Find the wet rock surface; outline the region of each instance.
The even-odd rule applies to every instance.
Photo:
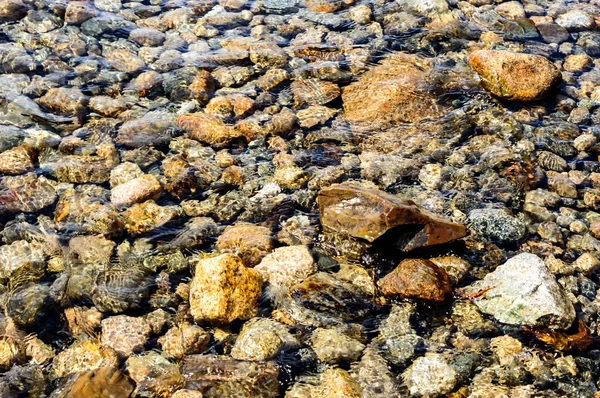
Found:
[[[46,397],[114,396],[149,397],[394,397],[417,396],[480,397],[593,397],[599,394],[600,176],[599,6],[597,1],[383,0],[235,0],[61,1],[0,0],[0,397]]]

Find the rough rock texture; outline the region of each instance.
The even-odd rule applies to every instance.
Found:
[[[232,349],[231,354],[232,357],[239,360],[262,361],[270,359],[276,355],[282,350],[298,347],[299,343],[293,335],[288,331],[288,327],[274,320],[265,318],[254,318],[245,323]]]
[[[570,327],[575,317],[575,310],[564,292],[542,260],[534,254],[522,253],[510,259],[480,281],[476,282],[470,286],[467,293],[490,289],[474,301],[477,306],[481,311],[494,317],[504,323],[520,325],[532,325],[545,327],[566,329]]]
[[[124,315],[120,315],[104,319],[102,322],[102,334],[101,341],[103,345],[113,348],[117,353],[124,357],[128,357],[134,352],[142,351],[151,333],[151,329],[148,323],[144,318],[138,317],[132,317]]]
[[[220,252],[237,254],[242,260],[246,266],[253,266],[259,263],[264,256],[271,252],[274,248],[274,243],[271,230],[267,227],[259,226],[247,223],[238,223],[227,227],[217,241],[217,248]]]
[[[136,393],[140,396],[156,396],[161,397],[170,395],[184,386],[185,382],[179,369],[178,365],[170,362],[159,353],[153,351],[149,351],[137,356],[132,356],[127,360],[125,365],[130,377],[136,382]]]
[[[182,368],[182,373],[186,380],[186,388],[200,391],[204,398],[218,398],[230,396],[239,396],[242,391],[243,396],[261,398],[276,398],[279,393],[279,368],[275,362],[270,361],[262,362],[240,361],[224,357],[208,355],[192,355],[185,358]]]
[[[216,257],[201,259],[196,263],[194,276],[190,288],[190,312],[196,321],[213,322],[219,324],[226,324],[236,319],[248,319],[255,315],[257,308],[257,301],[261,294],[262,280],[260,275],[257,271],[245,267],[239,257],[233,254],[223,254]]]
[[[379,190],[365,188],[349,183],[343,183],[330,186],[321,190],[317,199],[321,217],[321,223],[324,228],[366,240],[372,242],[393,228],[398,227],[397,233],[403,241],[397,244],[404,252],[420,247],[444,243],[464,237],[466,233],[465,227],[459,224],[453,223],[420,207],[410,200],[405,200]]]
[[[51,398],[77,398],[86,396],[91,397],[126,397],[133,393],[135,386],[132,380],[117,369],[112,367],[103,367],[83,372],[74,375],[69,378],[66,385],[53,392]]]
[[[386,296],[393,297],[421,299],[431,301],[442,302],[446,300],[451,293],[452,289],[448,276],[445,271],[430,261],[425,259],[408,259],[402,261],[394,270],[379,281],[379,286],[382,293]]]
[[[439,355],[427,356],[416,359],[403,375],[405,381],[412,395],[417,396],[438,396],[452,391],[457,382],[457,375],[455,370]]]
[[[210,341],[210,334],[200,327],[196,325],[186,323],[169,329],[165,335],[158,339],[158,342],[161,346],[163,352],[167,358],[174,359],[180,359],[187,355],[202,353]]]
[[[135,203],[139,203],[157,196],[161,191],[161,184],[154,175],[147,174],[122,184],[118,185],[111,190],[111,203],[116,206],[124,206],[131,205]]]
[[[479,50],[470,54],[469,63],[480,76],[482,86],[498,97],[511,100],[530,101],[541,99],[560,83],[562,78],[558,69],[547,59],[539,55],[523,54],[505,51]]]
[[[386,125],[402,122],[418,122],[426,119],[439,117],[448,111],[438,104],[435,96],[432,92],[430,78],[433,68],[431,60],[417,55],[401,53],[397,53],[382,61],[379,65],[366,72],[355,82],[345,87],[342,92],[342,97],[345,117],[350,122],[361,124],[375,124]]]
[[[109,348],[105,347],[97,341],[93,340],[86,340],[81,342],[76,343],[67,349],[59,353],[52,361],[51,375],[57,378],[63,377],[69,374],[83,371],[87,371],[105,367],[118,367],[118,358],[116,352]]]

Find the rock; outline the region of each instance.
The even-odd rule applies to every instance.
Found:
[[[465,275],[467,275],[471,267],[471,266],[466,260],[453,256],[444,256],[440,257],[430,258],[429,260],[446,272],[452,285],[458,284]]]
[[[132,380],[117,369],[113,367],[102,367],[95,369],[81,372],[73,375],[66,381],[65,385],[54,391],[50,397],[53,398],[76,398],[85,396],[96,397],[126,397],[133,393],[135,386]]]
[[[292,334],[288,331],[288,327],[274,320],[263,318],[253,318],[245,323],[231,351],[231,355],[234,359],[252,361],[262,361],[270,359],[274,357],[281,351],[286,349],[297,348],[300,344]]]
[[[257,310],[257,303],[262,291],[262,281],[260,275],[257,271],[245,267],[239,257],[233,254],[223,254],[216,257],[201,259],[196,263],[194,276],[190,288],[190,312],[197,322],[210,322],[220,324],[227,324],[237,319],[248,319],[255,315]]]
[[[177,125],[186,132],[187,132],[190,138],[206,143],[216,148],[220,148],[242,138],[242,133],[230,125],[226,124],[218,117],[210,114],[202,113],[197,113],[193,114],[184,114],[179,116],[176,121]]]
[[[497,328],[490,321],[486,320],[473,303],[467,300],[459,300],[454,303],[452,310],[451,320],[460,332],[466,335],[481,336],[481,335],[497,333]]]
[[[572,72],[580,72],[589,67],[593,66],[593,59],[584,53],[582,54],[576,54],[568,56],[563,63],[563,67],[565,71]]]
[[[307,246],[300,245],[298,246],[288,246],[275,249],[272,253],[267,254],[262,260],[254,269],[260,273],[265,281],[268,281],[271,287],[276,288],[287,288],[293,285],[301,282],[309,276],[317,271],[317,267]]]
[[[593,17],[584,10],[580,10],[574,9],[575,10],[570,10],[560,15],[556,19],[556,23],[569,31],[577,31],[588,30],[592,28],[595,24]]]
[[[61,378],[70,374],[97,369],[105,367],[113,368],[117,368],[119,364],[117,353],[113,350],[104,346],[95,340],[85,340],[80,342],[77,342],[65,350],[56,355],[53,360],[50,372],[51,377],[56,378]]]
[[[0,174],[10,175],[19,174],[24,174],[35,169],[35,154],[33,150],[26,146],[18,146],[0,153]]]
[[[353,362],[358,359],[365,348],[364,344],[342,333],[337,329],[328,329],[318,328],[312,333],[310,342],[312,347],[320,361],[324,363]]]
[[[437,103],[436,97],[433,93],[430,78],[433,71],[433,66],[431,60],[415,55],[402,53],[398,53],[383,60],[380,65],[374,67],[359,77],[357,81],[343,88],[342,98],[345,117],[349,122],[372,127],[379,125],[385,126],[400,123],[411,123],[439,117],[446,113],[447,109]]]
[[[133,235],[138,234],[142,234],[153,230],[169,222],[177,217],[177,210],[170,207],[157,205],[154,201],[150,200],[140,204],[135,204],[123,212],[124,226],[128,233]]]
[[[502,209],[474,209],[469,214],[468,221],[470,229],[478,235],[489,241],[496,241],[506,243],[517,241],[523,238],[526,232],[524,222],[512,216]]]
[[[423,338],[419,336],[413,328],[410,322],[410,317],[414,315],[415,309],[414,304],[406,303],[393,304],[389,315],[385,320],[381,322],[379,329],[379,336],[373,341],[380,345],[384,357],[393,365],[403,367],[416,356],[418,348],[423,345]]]
[[[36,212],[54,203],[57,199],[57,195],[53,184],[47,179],[43,177],[38,177],[36,173],[30,173],[21,176],[11,177],[5,177],[1,179],[0,188],[0,214],[21,212],[30,213]]]
[[[64,314],[68,324],[68,329],[73,337],[77,337],[83,334],[90,335],[94,333],[100,327],[103,314],[94,307],[90,308],[84,307],[73,307],[65,309]]]
[[[564,42],[568,40],[570,36],[567,30],[563,27],[557,24],[553,23],[542,23],[540,24],[536,24],[536,27],[540,33],[543,39],[547,43],[554,43],[559,44]]]
[[[357,381],[363,392],[362,397],[368,398],[385,397],[398,397],[402,396],[400,393],[398,383],[392,374],[386,361],[379,353],[375,346],[371,343],[365,350],[359,363],[352,367],[351,376]]]
[[[400,250],[407,251],[420,247],[444,243],[461,238],[466,235],[466,227],[450,222],[420,207],[410,200],[405,200],[379,190],[364,188],[351,183],[335,184],[321,190],[317,198],[322,224],[324,228],[372,242],[394,228],[399,237],[397,245]]]
[[[291,287],[283,301],[281,309],[292,319],[300,323],[320,327],[335,325],[363,317],[373,309],[374,305],[366,294],[350,283],[342,281],[327,273],[319,272],[309,277],[302,282]]]
[[[110,177],[110,185],[112,189],[118,185],[123,184],[135,179],[144,175],[143,171],[141,169],[137,164],[129,162],[125,162],[120,164],[111,170]]]
[[[541,99],[560,83],[562,79],[560,72],[551,62],[542,56],[536,55],[515,53],[506,51],[479,50],[470,54],[469,63],[480,76],[482,86],[493,94],[504,99],[523,101],[532,101]]]
[[[24,353],[21,346],[18,341],[14,338],[5,338],[0,341],[0,368],[3,372],[12,368],[15,364],[24,360]]]
[[[428,0],[424,1],[414,0],[399,0],[399,6],[409,11],[413,12],[417,14],[426,16],[435,15],[448,11],[448,4],[446,0]]]
[[[65,22],[76,25],[81,24],[89,19],[95,17],[97,14],[97,10],[89,2],[85,1],[70,1],[66,7],[65,16]]]
[[[200,327],[189,323],[186,323],[169,329],[165,335],[157,340],[160,345],[164,354],[167,358],[179,360],[188,355],[202,353],[207,347],[210,340],[210,334]]]
[[[18,240],[6,245],[0,246],[0,278],[5,279],[10,278],[14,275],[24,271],[36,274],[43,273],[43,268],[47,257],[44,251],[44,245],[36,241],[30,242],[23,240]]]
[[[152,198],[156,198],[161,193],[162,189],[161,184],[154,175],[146,174],[122,184],[118,185],[111,189],[111,203],[115,206],[129,206],[135,203],[140,203]]]
[[[447,273],[430,261],[425,259],[405,259],[395,269],[380,280],[378,284],[382,294],[388,297],[411,298],[439,302],[444,302],[452,292],[452,288]]]
[[[77,256],[82,263],[93,263],[104,264],[109,263],[115,246],[114,242],[101,236],[77,236],[70,239],[69,243],[69,247]]]
[[[119,129],[115,142],[120,145],[124,145],[131,148],[138,148],[146,146],[158,146],[166,144],[170,141],[177,127],[173,121],[173,115],[162,111],[154,111],[146,114],[140,118],[125,122]]]
[[[208,71],[204,70],[200,70],[188,88],[192,94],[195,99],[199,101],[200,104],[206,104],[213,95],[215,91],[215,80]]]
[[[362,398],[362,390],[358,384],[347,371],[340,368],[329,368],[320,375],[319,384],[311,395],[312,396],[323,398]]]
[[[274,249],[274,243],[271,230],[267,227],[259,226],[247,223],[239,223],[227,227],[217,241],[217,249],[223,253],[235,253],[240,257],[245,265],[250,267],[259,263],[261,259]]]
[[[575,318],[575,311],[567,296],[542,260],[534,254],[522,253],[510,259],[484,278],[468,287],[465,293],[470,294],[491,288],[474,301],[478,308],[483,312],[493,316],[501,322],[518,325],[532,325],[542,327],[568,329]]]
[[[317,79],[308,79],[304,80],[297,80],[291,83],[290,88],[292,91],[294,98],[294,107],[301,107],[306,104],[311,105],[324,105],[339,97],[341,91],[338,86],[334,83]]]
[[[203,394],[199,391],[186,389],[181,389],[183,390],[179,390],[172,395],[171,398],[203,398]]]
[[[192,389],[202,393],[203,398],[218,398],[230,396],[236,396],[243,392],[244,396],[260,398],[274,398],[279,396],[279,368],[276,363],[272,361],[258,362],[233,360],[227,357],[210,355],[193,355],[185,358],[182,368],[182,372],[186,380],[186,388]]]
[[[162,85],[163,78],[161,74],[155,71],[148,71],[141,73],[134,79],[132,83],[132,87],[135,91],[137,95],[141,97],[150,95],[157,91]]]
[[[0,21],[16,21],[24,18],[27,14],[29,7],[24,3],[19,0],[0,0]]]
[[[158,397],[169,396],[184,386],[185,381],[177,365],[168,361],[168,360],[158,353],[153,351],[149,351],[139,355],[132,356],[126,361],[125,365],[130,377],[135,381],[136,385],[135,395],[140,396]]]
[[[131,31],[129,35],[129,39],[134,41],[143,46],[150,47],[157,46],[161,46],[165,40],[166,36],[164,33],[156,29],[148,28],[139,28]]]
[[[101,341],[103,345],[114,349],[117,353],[123,357],[129,357],[132,353],[142,351],[146,343],[150,336],[151,328],[145,319],[140,317],[132,317],[123,315],[108,317],[102,321],[102,334]]]
[[[47,109],[52,111],[71,116],[75,116],[81,119],[85,117],[89,100],[87,96],[82,93],[78,88],[69,88],[62,87],[58,88],[50,88],[42,97],[37,100],[38,104]]]
[[[410,367],[404,372],[403,377],[411,395],[418,396],[438,396],[448,393],[453,390],[458,381],[456,372],[441,355],[431,355],[416,359]]]
[[[111,66],[118,71],[132,74],[140,71],[146,67],[145,62],[139,57],[126,50],[122,49],[117,49],[110,52],[106,57],[106,59]]]
[[[138,264],[134,264],[110,263],[110,265],[104,267],[97,275],[95,279],[95,283],[92,289],[92,300],[97,309],[105,313],[121,313],[130,310],[138,309],[142,300],[148,296],[151,281],[148,277],[146,269]]]

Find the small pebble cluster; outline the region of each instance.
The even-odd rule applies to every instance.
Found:
[[[363,397],[600,397],[600,128],[600,1],[594,0],[101,0],[0,0],[0,397],[342,398]]]

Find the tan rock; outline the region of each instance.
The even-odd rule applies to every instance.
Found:
[[[147,71],[140,74],[134,79],[132,84],[134,89],[138,96],[147,96],[160,87],[163,79],[161,74],[155,71]]]
[[[591,57],[584,53],[576,54],[568,56],[565,60],[563,64],[563,69],[569,72],[580,72],[584,70],[589,67],[593,66],[593,61]]]
[[[135,203],[139,203],[155,197],[161,193],[162,189],[161,184],[155,176],[150,174],[147,174],[129,181],[123,184],[118,185],[111,189],[111,203],[116,206],[129,206]]]
[[[82,117],[86,112],[88,101],[88,97],[83,94],[78,88],[69,88],[61,87],[59,88],[52,88],[47,91],[45,95],[40,98],[37,102],[43,107],[58,113]]]
[[[215,92],[215,80],[209,72],[205,70],[200,70],[188,88],[192,94],[192,96],[202,104],[206,104]]]
[[[317,271],[317,267],[311,254],[307,246],[300,245],[296,246],[288,246],[275,249],[272,253],[267,254],[262,260],[254,269],[260,273],[265,281],[268,281],[271,286],[276,288],[285,287],[289,287],[301,282],[309,276]]]
[[[439,117],[448,111],[437,103],[437,99],[431,88],[432,84],[429,79],[433,71],[433,66],[430,60],[416,55],[400,53],[386,59],[362,75],[354,82],[344,88],[342,94],[343,106],[346,119],[352,123],[369,126],[411,122],[418,122],[426,119]]]
[[[294,98],[294,107],[300,107],[306,104],[311,105],[323,105],[328,103],[340,96],[340,88],[334,83],[317,79],[305,79],[301,80],[297,80],[291,83],[290,88],[292,91]]]
[[[74,375],[67,381],[66,386],[61,389],[61,393],[55,397],[57,398],[103,397],[128,397],[133,391],[135,387],[133,381],[122,373],[117,368],[111,367],[103,367],[86,371]]]
[[[359,398],[363,396],[362,391],[359,385],[346,370],[339,368],[329,368],[320,375],[320,382],[315,395],[321,398]]]
[[[115,69],[121,72],[130,73],[134,73],[139,71],[145,68],[146,66],[145,62],[139,57],[133,54],[126,50],[122,49],[116,49],[109,53],[106,57],[106,59],[111,66]]]
[[[125,229],[131,234],[139,234],[147,232],[157,228],[165,224],[173,219],[177,216],[177,211],[167,206],[161,206],[150,200],[140,204],[135,204],[123,212],[124,222]]]
[[[151,329],[148,323],[144,318],[138,317],[132,317],[124,315],[119,315],[107,318],[102,321],[102,335],[101,340],[102,344],[113,349],[121,356],[127,357],[134,352],[142,351],[151,333]]]
[[[236,223],[238,224],[226,227],[222,234],[217,241],[217,248],[219,252],[226,253],[234,253],[238,255],[246,266],[253,266],[259,263],[264,256],[271,252],[274,248],[274,242],[272,236],[272,231],[267,227],[246,223]]]
[[[105,347],[96,340],[85,340],[74,344],[58,354],[53,360],[50,373],[51,377],[58,378],[64,377],[68,374],[97,369],[103,367],[118,367],[119,363],[117,353],[110,348]]]
[[[197,354],[204,351],[210,341],[210,334],[200,327],[196,325],[187,323],[169,329],[165,335],[158,339],[158,342],[161,346],[163,352],[168,359],[182,359],[185,355]]]
[[[35,165],[34,161],[35,155],[31,148],[24,146],[18,146],[0,153],[0,174],[24,174],[34,169]]]
[[[395,297],[420,299],[429,301],[444,302],[452,292],[452,288],[447,274],[432,262],[424,259],[405,259],[393,271],[380,280],[378,284],[382,293],[387,297]]]
[[[223,254],[215,257],[200,259],[195,266],[195,273],[190,288],[190,312],[197,322],[210,322],[218,324],[227,324],[237,319],[248,319],[255,315],[257,310],[257,303],[262,291],[262,280],[258,272],[243,265],[241,259],[233,254]]]
[[[202,113],[196,113],[194,114],[184,114],[179,116],[176,121],[177,125],[182,129],[187,132],[190,138],[203,142],[215,147],[220,148],[244,136],[232,126],[224,123],[219,117],[210,114]]]
[[[139,355],[132,356],[127,360],[125,364],[127,371],[136,384],[136,396],[167,397],[183,387],[185,383],[177,364],[172,363],[155,351],[150,351]]]
[[[515,53],[507,51],[479,50],[470,54],[469,63],[480,76],[482,86],[493,94],[504,99],[524,101],[532,101],[541,99],[560,83],[562,79],[560,72],[548,59],[538,55]]]
[[[372,242],[394,227],[405,226],[409,228],[422,227],[410,240],[405,240],[402,250],[407,251],[415,248],[448,242],[466,236],[466,228],[462,225],[454,223],[424,209],[412,202],[376,189],[365,188],[353,183],[334,184],[320,191],[317,200],[320,212],[321,222],[324,228],[336,232],[343,233]],[[402,235],[402,228],[397,232]]]

